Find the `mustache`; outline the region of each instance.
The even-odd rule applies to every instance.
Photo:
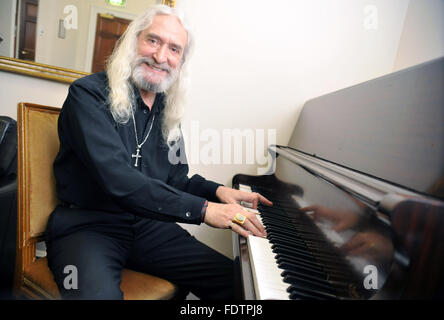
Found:
[[[140,56],[136,58],[134,65],[137,67],[144,63],[148,64],[151,67],[157,68],[165,71],[169,73],[171,73],[172,69],[166,62],[159,64],[155,62],[153,58],[149,57],[142,57]]]

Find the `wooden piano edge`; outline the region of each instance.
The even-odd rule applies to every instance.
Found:
[[[235,300],[256,300],[255,290],[254,288],[253,279],[250,260],[248,250],[247,240],[245,238],[234,232],[232,232],[232,243],[233,249],[234,267],[235,289]],[[236,177],[240,175],[233,176],[232,187],[235,189],[239,189],[239,185]]]
[[[256,300],[255,289],[254,290],[253,278],[251,270],[251,265],[248,251],[247,240],[243,237],[234,232],[232,233],[233,245],[234,266],[235,270],[235,298],[238,300]]]

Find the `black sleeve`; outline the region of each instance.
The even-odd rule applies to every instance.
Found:
[[[207,199],[214,202],[219,202],[219,200],[216,196],[216,189],[223,184],[221,184],[208,180],[197,174],[194,175],[190,178],[188,178],[189,167],[188,166],[183,138],[181,138],[172,148],[170,152],[175,153],[175,158],[169,161],[176,165],[171,166],[168,179],[168,184],[188,193]]]
[[[161,181],[146,176],[131,166],[129,156],[123,143],[114,126],[114,121],[105,106],[104,100],[94,89],[82,84],[75,83],[70,86],[69,93],[62,110],[63,115],[62,124],[68,128],[71,146],[78,157],[93,178],[103,189],[105,193],[109,195],[124,209],[135,214],[154,219],[198,224],[201,223],[201,212],[205,199],[177,189]]]

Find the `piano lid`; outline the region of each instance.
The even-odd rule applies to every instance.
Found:
[[[289,142],[290,147],[308,154],[393,183],[418,192],[444,199],[444,57],[443,57],[347,88],[309,100],[305,104]]]

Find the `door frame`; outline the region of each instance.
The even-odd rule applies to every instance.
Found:
[[[16,14],[14,18],[15,22],[15,35],[14,50],[16,53],[16,57],[21,60],[27,61],[31,61],[35,62],[36,54],[36,49],[38,34],[38,18],[40,5],[39,0],[19,0],[15,3],[17,4],[17,9]],[[27,15],[26,14],[26,9],[23,3],[25,1],[29,1],[33,2],[35,1],[37,5],[37,11],[35,19],[35,26],[34,43],[35,41],[34,50],[34,56],[33,60],[25,60],[25,58],[21,56],[21,49],[24,49],[20,46],[25,45],[26,38],[24,33],[22,35],[22,31],[24,32],[21,25]]]
[[[91,72],[93,60],[95,40],[96,34],[97,22],[97,18],[98,14],[111,14],[116,17],[125,19],[130,20],[134,20],[137,16],[137,14],[130,13],[112,10],[108,8],[96,6],[91,6],[89,23],[88,36],[86,56],[85,65],[87,72]]]

